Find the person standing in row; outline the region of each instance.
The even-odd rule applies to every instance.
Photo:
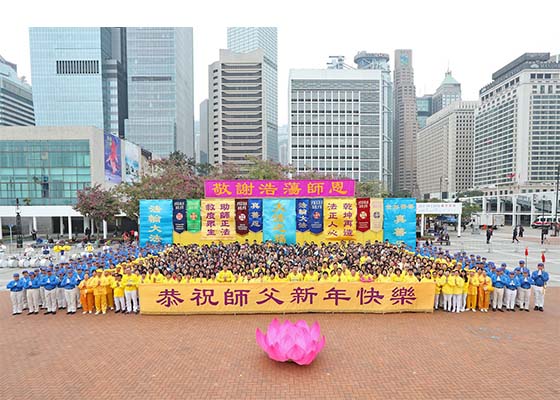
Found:
[[[95,316],[101,313],[106,314],[107,308],[107,300],[106,293],[107,279],[103,275],[103,270],[97,268],[96,275],[92,277],[89,281],[89,286],[93,291],[94,298],[96,311]]]
[[[529,312],[529,307],[530,297],[532,282],[531,278],[527,269],[523,269],[522,277],[519,280],[519,285],[518,289],[519,293],[519,301],[520,299],[519,306],[520,310],[524,310]]]
[[[467,293],[467,303],[466,307],[467,311],[471,310],[476,313],[477,299],[478,289],[480,283],[476,275],[474,270],[471,270],[469,274],[467,286],[468,286]]]
[[[481,312],[488,312],[489,307],[490,303],[490,294],[493,289],[492,283],[492,279],[488,276],[486,270],[482,270],[479,276],[478,306]]]
[[[535,299],[535,306],[534,310],[543,311],[545,291],[546,285],[549,279],[549,275],[548,272],[544,271],[544,263],[540,262],[537,266],[537,271],[533,272],[531,277],[533,286],[533,290]]]
[[[65,299],[67,306],[67,314],[75,314],[77,308],[76,299],[76,293],[78,284],[78,280],[72,269],[69,269],[66,275],[62,280],[61,284],[64,290]]]
[[[13,273],[13,279],[7,285],[7,289],[10,290],[10,296],[12,304],[12,315],[18,315],[22,313],[23,307],[23,298],[24,282],[20,278],[19,273]]]
[[[29,310],[28,315],[33,314],[37,314],[39,313],[41,278],[35,274],[32,270],[29,274],[29,279],[26,284],[27,300],[28,308]]]
[[[115,279],[111,286],[113,291],[115,308],[115,313],[121,313],[119,312],[125,313],[126,309],[125,297],[124,290],[124,286],[122,283],[122,274],[116,274]]]
[[[80,298],[80,302],[82,305],[82,310],[83,308],[82,315],[87,313],[91,314],[93,310],[94,305],[94,301],[93,290],[89,286],[89,274],[86,272],[83,277],[79,284]]]
[[[505,302],[506,310],[515,312],[515,302],[517,293],[517,289],[519,285],[517,278],[515,276],[515,272],[510,270],[509,275],[505,290]]]
[[[452,311],[457,313],[461,312],[462,306],[462,297],[464,282],[463,278],[459,275],[459,271],[455,269],[453,277],[454,283],[453,290]]]
[[[57,287],[60,282],[57,276],[54,275],[52,269],[48,268],[47,271],[47,275],[42,278],[41,285],[45,290],[45,298],[47,310],[44,315],[51,314],[56,314],[57,308]]]
[[[494,290],[492,300],[492,305],[493,311],[499,310],[499,311],[503,312],[503,300],[505,289],[507,281],[503,274],[504,270],[503,264],[502,267],[498,269],[496,274],[492,278],[492,283]]]
[[[138,313],[138,299],[137,295],[138,279],[136,275],[132,274],[130,269],[128,266],[125,270],[125,274],[122,281],[124,288],[126,303],[126,310],[127,314],[133,312]]]
[[[445,311],[452,311],[453,289],[455,285],[455,281],[454,277],[450,275],[449,270],[444,271],[445,281],[442,287],[442,291],[444,300],[443,307]]]

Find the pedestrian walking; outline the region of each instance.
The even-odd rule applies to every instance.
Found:
[[[512,243],[516,243],[515,242],[519,243],[518,236],[518,231],[517,226],[515,226],[513,227],[512,238]]]
[[[489,244],[493,234],[493,231],[491,227],[488,227],[486,231],[486,243]]]

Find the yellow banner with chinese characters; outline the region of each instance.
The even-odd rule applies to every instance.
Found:
[[[433,307],[435,288],[433,283],[365,283],[355,282],[351,283],[313,282],[272,282],[274,283],[225,284],[144,284],[139,287],[140,310],[142,314],[228,314],[251,313],[282,313],[333,312],[370,313],[419,312],[433,312]]]
[[[327,240],[351,240],[355,239],[356,214],[356,198],[350,198],[346,199],[324,199],[324,230]]]
[[[201,227],[202,237],[207,240],[214,240],[218,241],[224,239],[232,239],[236,236],[235,225],[235,199],[210,199],[212,200],[203,199],[201,202]]]
[[[383,198],[372,198],[370,204],[371,226],[371,230],[375,232],[382,232],[383,228]]]

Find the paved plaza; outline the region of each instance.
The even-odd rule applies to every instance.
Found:
[[[546,295],[545,312],[436,313],[432,314],[319,314],[289,315],[292,320],[302,318],[310,322],[319,320],[327,345],[312,365],[306,367],[271,361],[255,342],[255,328],[265,329],[274,315],[156,316],[109,314],[105,316],[56,314],[12,317],[8,292],[0,292],[0,352],[1,372],[0,399],[353,399],[560,399],[560,348],[558,341],[560,330],[560,288],[549,288]]]

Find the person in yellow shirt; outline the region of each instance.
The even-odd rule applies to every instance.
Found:
[[[107,279],[103,275],[103,269],[97,269],[95,277],[90,278],[88,282],[89,287],[93,292],[96,311],[95,316],[101,313],[106,314],[107,308],[107,300],[106,293]]]
[[[408,269],[407,274],[404,276],[403,281],[403,282],[408,283],[417,283],[419,282],[417,277],[414,274],[414,273],[413,269]]]
[[[350,269],[350,273],[347,277],[347,281],[350,282],[359,282],[360,280],[360,276],[357,272],[355,267],[353,267]]]
[[[111,285],[114,298],[115,309],[115,313],[125,312],[126,308],[125,302],[124,287],[122,284],[122,274],[116,274],[114,280]]]
[[[323,271],[320,276],[320,278],[319,282],[323,283],[324,282],[328,282],[330,281],[329,272],[325,271]]]
[[[380,275],[377,277],[376,282],[382,283],[386,283],[391,282],[391,278],[388,274],[387,270],[385,269],[383,269]]]
[[[163,283],[165,279],[165,277],[164,275],[160,273],[159,268],[155,268],[155,269],[151,277],[151,282],[154,283]]]
[[[90,278],[88,273],[86,272],[82,281],[78,285],[80,292],[80,303],[81,301],[83,311],[82,314],[86,314],[87,313],[91,314],[93,310],[94,304],[93,292],[91,288],[88,287],[88,282]]]
[[[483,268],[478,277],[479,282],[478,293],[478,306],[481,312],[488,312],[490,301],[491,292],[493,291],[492,280],[487,274]]]
[[[458,270],[454,270],[453,275],[454,280],[453,293],[452,307],[452,311],[457,313],[461,312],[461,307],[462,307],[461,303],[462,299],[463,287],[465,283],[464,279],[460,275]]]
[[[112,283],[114,282],[113,271],[114,270],[106,270],[103,272],[107,282],[106,287],[107,305],[109,310],[114,310],[114,301],[113,296]]]
[[[287,277],[287,280],[290,282],[296,282],[303,281],[303,276],[299,271],[298,273],[297,267],[293,267]]]
[[[393,274],[391,274],[391,281],[394,282],[403,282],[404,277],[402,276],[402,272],[400,268],[396,268]]]
[[[335,275],[333,275],[330,279],[331,282],[348,282],[348,278],[343,273],[343,271],[341,267],[337,268]]]
[[[444,284],[442,286],[442,290],[444,301],[443,307],[445,311],[452,311],[452,301],[455,283],[455,278],[451,275],[449,270],[445,270],[444,274],[445,280]]]
[[[475,271],[471,269],[469,273],[468,279],[467,290],[467,303],[466,307],[467,311],[471,310],[474,312],[476,312],[478,288],[480,284],[479,280],[475,273]]]
[[[436,271],[438,275],[434,274],[434,279],[436,284],[435,293],[434,305],[434,309],[438,311],[439,307],[443,307],[443,301],[442,288],[446,282],[446,278],[443,272],[444,271],[440,269]]]
[[[229,270],[228,266],[224,266],[223,268],[218,274],[216,278],[217,282],[222,283],[231,283],[234,281],[234,277],[232,272],[233,271]]]
[[[193,278],[192,283],[201,284],[206,283],[206,279],[204,276],[204,275],[203,271],[199,271],[198,276],[199,277]]]
[[[128,266],[125,270],[125,274],[122,279],[122,284],[124,287],[124,292],[126,303],[126,313],[129,314],[132,312],[138,313],[138,297],[137,293],[138,283],[138,279],[136,275],[132,274],[130,269]]]
[[[303,278],[304,281],[307,282],[317,282],[318,280],[318,276],[317,271],[310,270],[306,270],[306,272]]]

